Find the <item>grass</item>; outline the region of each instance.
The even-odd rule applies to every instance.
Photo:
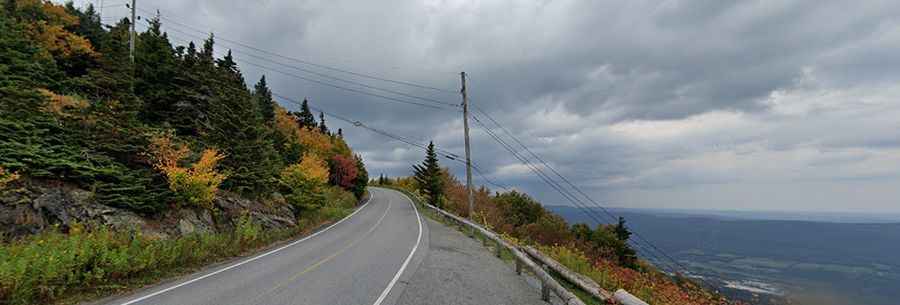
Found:
[[[239,219],[234,229],[229,232],[215,233],[197,233],[169,239],[157,239],[142,235],[141,232],[114,231],[102,227],[90,230],[78,225],[73,226],[67,234],[54,230],[0,245],[0,304],[67,304],[98,297],[154,283],[161,279],[191,272],[210,264],[254,252],[273,243],[307,234],[319,227],[348,215],[357,203],[353,198],[337,192],[326,192],[329,204],[319,210],[301,218],[297,227],[277,230],[265,230],[245,217]]]

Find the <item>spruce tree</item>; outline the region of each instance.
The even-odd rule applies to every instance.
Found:
[[[255,86],[254,91],[254,96],[257,102],[263,120],[268,124],[274,121],[275,111],[275,103],[272,97],[272,92],[267,86],[265,75],[263,75],[259,81]]]
[[[352,190],[357,199],[361,199],[365,192],[369,179],[368,173],[365,167],[364,163],[362,159],[358,154],[354,156],[357,174],[354,180]]]
[[[323,112],[320,112],[320,122],[319,129],[320,133],[327,135],[329,135],[329,131],[326,125],[325,121],[325,117]]]
[[[429,204],[439,207],[442,207],[441,197],[443,193],[444,187],[437,156],[435,152],[433,142],[430,142],[426,150],[426,156],[421,165],[413,165],[415,182],[417,182],[419,190],[425,195]]]
[[[297,121],[301,127],[310,128],[310,129],[318,127],[314,116],[310,110],[307,99],[304,99],[301,104],[301,111],[293,114],[297,117]]]
[[[624,218],[620,216],[617,223],[614,227],[614,232],[617,238],[622,241],[627,241],[632,233],[629,231],[625,225],[625,220]]]
[[[179,73],[175,56],[171,44],[166,35],[161,32],[161,24],[158,17],[150,20],[150,26],[148,30],[140,34],[136,46],[134,71],[135,79],[134,92],[144,101],[140,116],[143,122],[155,125],[165,122],[171,122],[170,120],[177,117],[178,110],[176,106],[180,98],[177,87],[173,81]]]
[[[620,265],[634,269],[637,267],[637,252],[631,248],[627,242],[632,234],[625,225],[625,221],[623,217],[619,217],[616,225],[614,225],[612,230],[616,237],[620,242],[615,250],[619,260]]]

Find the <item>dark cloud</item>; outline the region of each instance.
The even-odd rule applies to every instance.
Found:
[[[161,1],[137,4],[148,10],[161,9],[162,17],[216,32],[217,36],[312,62],[447,89],[450,93],[404,86],[325,70],[262,54],[283,63],[451,103],[458,103],[459,70],[469,72],[472,103],[487,111],[538,154],[598,198],[616,205],[752,209],[789,208],[897,210],[887,199],[898,194],[885,185],[897,182],[900,166],[898,135],[900,128],[900,56],[900,6],[892,1],[790,1],[768,2],[682,1],[422,1],[400,0],[370,2],[338,1]],[[299,99],[309,97],[312,105],[424,143],[431,140],[447,150],[462,153],[461,116],[457,111],[425,109],[326,87],[246,64],[261,61],[236,53],[249,82],[265,73],[276,92]],[[524,189],[548,203],[564,203],[562,198],[540,183],[473,123],[473,147],[476,162],[496,180]],[[331,119],[334,128],[343,128],[352,145],[365,156],[372,174],[405,175],[422,154],[399,143]],[[163,24],[172,36],[196,40],[173,30],[191,31],[164,19]],[[835,185],[855,177],[877,177],[851,183],[855,186],[818,189],[815,185]],[[220,39],[219,50],[258,53]],[[308,77],[304,72],[281,65],[280,69]],[[462,166],[447,160],[453,171],[460,175]]]

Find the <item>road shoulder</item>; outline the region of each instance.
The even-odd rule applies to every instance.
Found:
[[[429,241],[428,254],[414,274],[407,280],[403,292],[393,304],[403,305],[422,304],[530,304],[548,304],[540,299],[540,292],[525,277],[517,275],[510,265],[496,257],[477,240],[470,238],[458,231],[428,217],[422,217],[429,228]]]

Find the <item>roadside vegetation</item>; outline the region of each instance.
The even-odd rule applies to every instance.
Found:
[[[570,225],[561,217],[548,211],[538,202],[527,195],[518,191],[494,192],[483,186],[474,191],[474,214],[471,218],[515,244],[531,244],[574,271],[590,277],[608,291],[614,291],[621,288],[626,290],[650,304],[671,305],[691,305],[734,304],[722,296],[703,288],[689,279],[679,276],[670,276],[661,272],[646,261],[640,259],[628,243],[631,234],[624,219],[619,218],[617,223],[600,225],[592,228],[585,224]],[[469,217],[467,191],[464,185],[438,164],[433,145],[429,145],[423,162],[413,167],[414,175],[409,177],[389,178],[382,175],[373,180],[371,184],[397,188],[420,195],[426,202],[463,217]],[[588,295],[579,294],[582,298]]]
[[[230,52],[220,58],[214,57],[215,39],[212,34],[198,45],[175,46],[169,39],[158,19],[145,20],[150,28],[137,35],[134,61],[129,57],[128,37],[130,21],[125,18],[110,26],[103,25],[93,6],[78,10],[71,2],[63,5],[44,0],[0,0],[0,200],[0,204],[29,204],[7,201],[5,194],[18,192],[27,181],[42,181],[89,190],[91,203],[124,209],[153,220],[175,209],[206,210],[217,216],[216,200],[224,196],[238,196],[264,205],[289,207],[298,221],[297,227],[266,231],[249,217],[226,219],[228,230],[161,238],[132,231],[113,230],[90,223],[58,226],[30,236],[0,236],[0,304],[46,304],[80,293],[102,293],[228,258],[304,232],[348,214],[364,196],[368,178],[363,162],[344,141],[342,130],[330,131],[321,112],[317,120],[305,99],[296,113],[277,105],[264,76],[250,89]]]

